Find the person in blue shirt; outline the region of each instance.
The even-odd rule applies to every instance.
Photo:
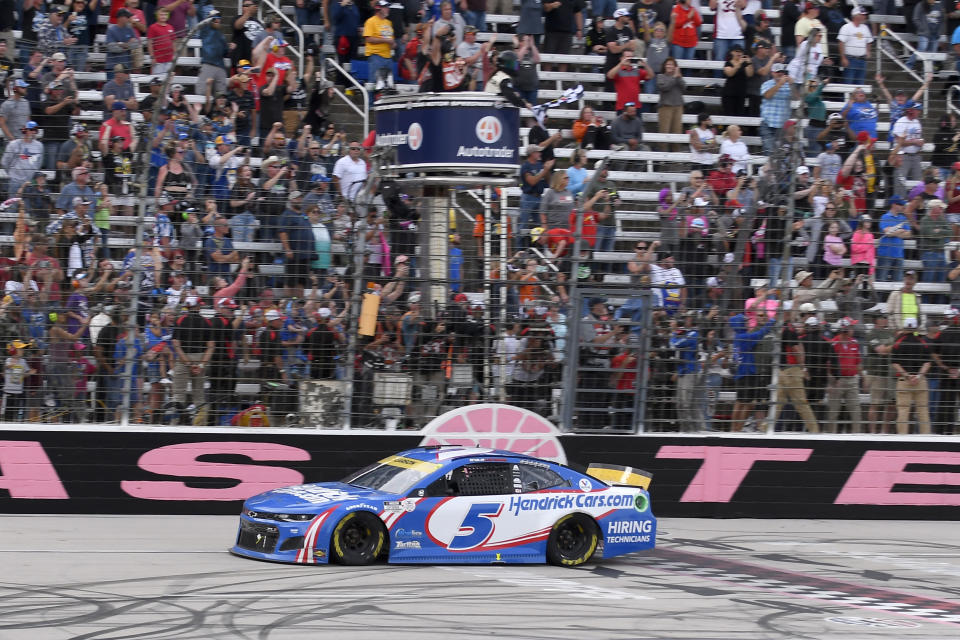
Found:
[[[867,100],[865,91],[860,87],[853,92],[851,101],[847,103],[841,113],[846,118],[849,128],[855,135],[861,131],[866,131],[872,139],[877,137],[877,124],[879,112],[875,106]]]
[[[229,55],[227,40],[221,31],[221,18],[218,11],[211,12],[213,19],[211,23],[201,28],[199,34],[201,41],[201,67],[197,77],[199,90],[205,90],[208,86],[212,86],[212,95],[218,95],[226,93],[227,87],[227,71],[222,60]]]
[[[684,326],[676,329],[670,339],[670,346],[677,351],[678,362],[676,371],[677,379],[677,400],[679,431],[684,432],[696,432],[704,429],[703,412],[697,404],[696,386],[699,379],[700,365],[698,358],[699,336],[694,323],[698,312],[690,311],[685,315]]]
[[[734,333],[733,344],[733,361],[735,365],[734,382],[736,389],[736,395],[731,424],[731,431],[738,432],[743,430],[744,422],[756,403],[768,395],[766,381],[757,374],[757,370],[755,354],[760,340],[774,328],[775,318],[770,318],[765,325],[752,331],[748,331],[747,317],[742,313],[738,313],[730,318],[729,323]]]
[[[912,229],[908,219],[904,213],[906,201],[902,196],[894,195],[888,199],[889,210],[880,219],[879,226],[882,236],[877,246],[876,253],[877,259],[876,280],[881,282],[900,281],[903,275],[904,249],[904,240],[912,236]]]
[[[462,289],[462,281],[463,251],[460,247],[460,238],[459,234],[453,234],[450,240],[448,269],[448,273],[450,282],[450,290],[454,293],[459,293]]]
[[[956,59],[955,66],[958,73],[960,73],[960,45],[960,25],[954,31],[951,37],[951,46],[954,52]]]
[[[310,284],[309,278],[311,262],[317,258],[312,224],[302,210],[303,194],[297,190],[289,194],[287,206],[277,222],[278,236],[283,248],[288,294],[302,299],[304,287]]]

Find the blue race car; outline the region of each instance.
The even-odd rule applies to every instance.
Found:
[[[506,451],[455,446],[436,446],[412,449],[384,459],[353,474],[341,482],[306,484],[272,490],[245,500],[233,553],[251,558],[290,563],[319,564],[334,561],[350,565],[365,565],[385,557],[390,563],[543,563],[574,566],[587,562],[598,551],[607,558],[655,547],[656,525],[648,494],[650,475],[628,467],[592,464],[584,474],[560,464]]]

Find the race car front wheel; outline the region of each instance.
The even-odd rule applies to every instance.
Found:
[[[582,564],[590,559],[596,550],[599,540],[599,533],[597,525],[590,517],[583,514],[576,513],[566,515],[555,523],[547,542],[547,560],[552,564],[564,566],[576,566]]]
[[[369,512],[356,511],[348,514],[339,521],[333,532],[331,544],[333,559],[345,565],[367,565],[373,563],[379,556],[383,550],[386,542],[386,533],[380,519]]]

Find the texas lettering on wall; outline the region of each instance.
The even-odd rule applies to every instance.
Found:
[[[236,513],[244,498],[270,489],[309,482],[332,481],[397,450],[419,445],[419,435],[277,434],[232,432],[32,431],[0,430],[0,511],[8,513]],[[804,517],[953,519],[960,502],[960,443],[936,438],[881,440],[828,437],[792,438],[680,438],[665,436],[562,436],[560,440],[571,464],[603,459],[653,472],[652,494],[656,495],[659,516],[795,517],[802,511]]]

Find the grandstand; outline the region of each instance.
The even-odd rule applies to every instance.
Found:
[[[512,14],[443,13],[439,3],[419,17],[397,5],[322,3],[310,10],[268,1],[193,3],[197,12],[172,20],[182,49],[167,73],[142,33],[139,59],[111,17],[120,6],[97,8],[79,68],[64,76],[53,54],[75,55],[52,4],[35,17],[14,16],[3,125],[15,125],[0,167],[6,202],[0,215],[6,287],[0,329],[10,352],[5,421],[287,425],[308,428],[417,428],[450,406],[493,400],[528,406],[573,431],[747,431],[953,432],[957,423],[960,283],[960,191],[955,191],[958,155],[952,37],[960,16],[949,15],[935,37],[921,40],[911,5],[893,15],[869,15],[864,27],[873,37],[862,85],[843,82],[837,31],[871,2],[763,7],[778,53],[803,9],[820,14],[833,64],[819,64],[820,99],[810,100],[811,84],[795,82],[787,107],[796,127],[768,128],[760,83],[733,97],[727,61],[713,57],[722,35],[756,25],[761,2],[745,2],[736,17],[693,3],[702,20],[690,58],[676,61],[685,82],[679,127],[662,127],[661,93],[642,83],[634,95],[643,132],[636,145],[578,142],[581,113],[588,106],[609,130],[623,101],[607,82],[608,61],[575,35],[556,51],[564,20],[530,16],[528,2],[515,2]],[[390,47],[397,93],[415,102],[420,86],[402,79],[403,58],[422,68],[426,49],[407,46],[421,24],[477,25],[476,43],[492,43],[492,54],[479,59],[475,91],[496,71],[496,55],[529,34],[544,34],[537,58],[521,67],[531,105],[553,100],[582,85],[578,101],[548,109],[543,133],[531,109],[520,109],[519,162],[538,167],[538,143],[550,137],[554,173],[569,173],[585,192],[554,189],[547,169],[542,181],[550,200],[575,211],[572,217],[530,211],[526,181],[478,172],[442,176],[392,169],[392,150],[375,139],[375,103],[385,90],[368,59],[381,43],[350,35],[380,12],[401,44]],[[674,2],[617,3],[634,30],[644,15],[669,16]],[[138,104],[118,115],[104,101],[118,58],[131,74],[115,97]],[[918,103],[919,145],[894,135],[909,103]],[[910,237],[884,238],[894,208],[903,207]],[[851,153],[861,153],[863,172],[838,182],[835,172]],[[907,334],[923,334],[904,364],[889,350]],[[829,154],[813,139],[835,113],[841,123],[824,132],[837,153]],[[904,407],[894,391],[908,382],[915,407]],[[584,211],[592,185],[612,192]],[[720,144],[736,151],[736,172],[726,169]],[[855,151],[863,128],[870,130],[869,151]],[[89,144],[117,128],[117,143]],[[726,106],[738,95],[744,112],[731,115]],[[699,150],[690,141],[702,135],[716,143]],[[589,5],[582,9],[587,34],[595,18]],[[58,91],[68,91],[66,106],[53,109]],[[800,419],[809,401],[816,425]],[[37,73],[29,54],[44,49]],[[873,236],[864,236],[864,216],[871,217]],[[797,390],[794,368],[806,369]]]

